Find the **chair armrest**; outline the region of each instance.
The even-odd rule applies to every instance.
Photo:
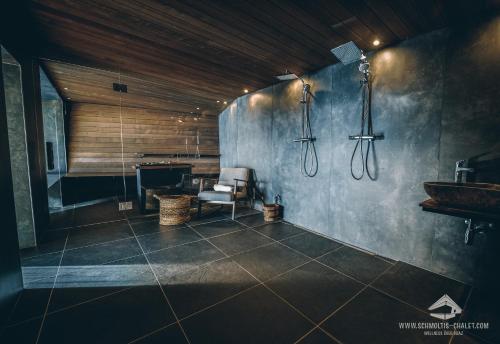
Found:
[[[216,178],[208,178],[200,177],[200,183],[199,192],[202,192],[204,187],[203,184],[205,180],[213,180],[218,181],[218,179]]]
[[[249,181],[236,178],[233,178],[234,182],[234,186],[233,193],[236,199],[238,184],[238,182],[244,182],[246,185],[248,182]]]

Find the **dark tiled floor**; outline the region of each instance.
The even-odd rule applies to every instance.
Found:
[[[237,221],[230,220],[226,211],[212,214],[177,227],[160,226],[154,215],[143,216],[136,211],[122,213],[116,212],[116,203],[74,209],[58,216],[54,226],[62,229],[50,232],[38,249],[22,251],[22,260],[26,288],[21,294],[6,326],[0,334],[0,343],[37,343],[69,343],[188,343],[256,343],[388,343],[484,343],[499,343],[499,329],[492,319],[498,319],[494,292],[488,294],[421,269],[355,249],[284,222],[265,223],[261,214],[251,210],[238,209]],[[466,331],[463,336],[425,336],[421,330],[400,330],[399,323],[405,321],[433,321],[426,308],[446,292],[464,309],[462,321],[490,321],[492,327],[487,331]]]
[[[221,220],[223,221],[218,221],[210,223],[195,225],[194,224],[192,228],[198,233],[205,238],[209,238],[211,237],[229,233],[241,230],[246,227],[234,221],[228,220]]]
[[[352,248],[347,246],[344,246],[318,259],[322,263],[331,267],[364,283],[370,283],[382,273],[391,266],[391,264],[377,257]]]
[[[428,314],[420,311],[412,307],[400,302],[393,298],[368,287],[349,303],[335,313],[322,324],[322,328],[331,333],[343,343],[386,343],[390,342],[395,343],[446,343],[450,340],[448,336],[424,336],[423,331],[415,330],[402,330],[398,327],[399,322],[419,322],[432,321]]]
[[[305,337],[300,340],[299,343],[304,344],[324,344],[337,343],[337,341],[336,341],[330,337],[327,333],[320,329],[316,329],[310,333]]]

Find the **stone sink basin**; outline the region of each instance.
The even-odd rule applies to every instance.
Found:
[[[481,210],[500,211],[500,184],[476,183],[464,183],[442,182],[424,182],[424,188],[427,194],[435,201],[444,205]]]

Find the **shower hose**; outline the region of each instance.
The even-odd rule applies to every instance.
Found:
[[[362,100],[362,106],[361,127],[359,135],[351,157],[350,165],[352,177],[357,180],[363,179],[365,172],[371,180],[375,180],[375,176],[370,171],[368,164],[368,159],[370,151],[373,147],[374,143],[371,139],[367,141],[366,152],[364,150],[364,143],[363,136],[373,136],[373,132],[370,105],[370,85],[368,80],[363,81]],[[362,168],[360,173],[356,174],[353,167],[355,158],[358,151],[359,151],[359,156]],[[366,132],[364,131],[366,126]]]
[[[308,95],[306,95],[304,101],[302,101],[302,139],[301,144],[300,167],[302,175],[309,177],[313,177],[317,174],[318,170],[318,159],[311,127],[309,113],[309,108]]]

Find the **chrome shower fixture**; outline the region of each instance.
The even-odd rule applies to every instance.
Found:
[[[278,80],[282,81],[286,81],[291,80],[300,79],[296,74],[292,73],[288,73],[288,71],[286,71],[286,73],[282,75],[279,75],[275,76]]]
[[[277,79],[281,81],[286,81],[299,79],[302,83],[302,96],[300,102],[302,106],[301,131],[301,136],[292,141],[300,143],[300,170],[303,175],[307,177],[314,177],[318,171],[318,160],[315,145],[314,143],[316,139],[313,135],[312,132],[309,113],[309,99],[311,86],[300,77],[286,70],[285,74],[276,76]]]
[[[335,48],[331,49],[332,54],[334,54],[337,58],[339,60],[345,65],[355,62],[360,60],[362,55],[363,55],[362,51],[358,48],[354,42],[350,41]]]
[[[358,61],[360,61],[358,69],[363,75],[360,81],[362,88],[362,105],[360,130],[358,134],[348,136],[349,140],[355,140],[356,142],[351,158],[350,165],[352,177],[357,180],[362,179],[365,174],[372,180],[376,180],[376,170],[370,171],[368,163],[368,159],[370,152],[374,155],[374,141],[384,139],[383,134],[378,135],[374,135],[371,112],[371,96],[370,73],[370,64],[366,56],[362,50],[358,48],[354,42],[351,41],[331,50],[332,53],[345,65]],[[354,161],[358,151],[361,167],[361,171],[356,173],[354,167]]]
[[[345,65],[358,61],[360,62],[358,69],[363,75],[362,83],[367,83],[369,79],[369,71],[370,65],[368,61],[366,56],[362,50],[358,48],[354,42],[351,41],[346,43],[335,48],[331,49],[331,52]]]
[[[294,73],[290,73],[287,69],[284,74],[275,76],[278,80],[282,81],[286,81],[299,79],[302,83],[303,84],[302,99],[299,101],[303,104],[307,103],[307,98],[310,91],[310,85],[305,82],[302,78],[298,76]]]
[[[363,72],[363,79],[360,81],[363,83],[368,83],[370,75],[370,70],[369,72],[370,64],[367,59],[366,55],[362,52],[361,51],[360,63],[358,67],[358,69],[362,74]]]

